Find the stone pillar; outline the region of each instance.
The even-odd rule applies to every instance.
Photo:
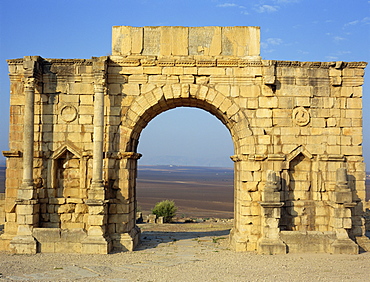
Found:
[[[359,250],[358,245],[349,238],[348,234],[348,230],[352,228],[351,208],[353,208],[357,203],[353,202],[352,196],[352,192],[348,185],[347,174],[347,170],[344,168],[339,168],[336,172],[336,182],[335,191],[333,192],[333,196],[334,202],[331,207],[333,207],[331,217],[332,227],[336,234],[337,239],[335,241],[332,245],[332,253],[357,254]]]
[[[241,220],[241,206],[240,208],[242,190],[240,176],[242,168],[241,167],[242,158],[238,155],[234,155],[230,157],[234,164],[234,222],[233,227],[230,232],[229,243],[232,249],[236,251],[247,251],[247,238],[241,234],[240,229],[239,231]]]
[[[94,110],[94,129],[93,152],[93,167],[92,182],[91,187],[89,191],[88,198],[96,200],[105,200],[105,195],[103,177],[103,155],[104,133],[104,85],[99,84],[94,86],[95,93]]]
[[[33,179],[33,168],[34,146],[34,97],[35,93],[34,86],[35,83],[34,78],[28,78],[24,86],[25,103],[24,108],[24,118],[23,141],[23,177],[21,186],[18,192],[18,200],[30,200],[35,198],[35,195]]]
[[[23,66],[25,76],[27,77],[24,86],[24,94],[25,98],[24,107],[23,149],[23,177],[21,186],[18,190],[16,204],[16,210],[18,229],[17,234],[10,243],[10,247],[13,252],[20,254],[35,254],[37,251],[37,243],[33,236],[33,228],[38,226],[39,220],[39,206],[38,201],[36,198],[36,192],[34,188],[33,173],[34,143],[34,107],[35,85],[35,80],[32,76],[36,68],[37,57],[25,57]]]
[[[87,253],[94,254],[98,253],[103,254],[107,254],[111,249],[111,241],[108,235],[107,237],[108,208],[108,201],[105,197],[105,190],[103,176],[103,157],[104,135],[104,101],[105,91],[106,57],[99,58],[93,58],[93,67],[95,78],[94,89],[95,93],[94,98],[94,127],[93,150],[93,167],[92,182],[89,190],[88,191],[88,198],[86,202],[88,209],[88,224],[87,237],[82,243],[82,253]]]
[[[115,233],[111,233],[110,237],[112,240],[114,249],[118,251],[133,251],[140,241],[140,234],[141,232],[139,228],[136,224],[136,188],[137,166],[137,161],[142,155],[135,152],[120,152],[120,159],[119,185],[120,189],[117,193],[114,206],[115,208],[110,209],[109,217],[113,217],[109,220],[110,224],[115,224]]]
[[[262,236],[258,242],[258,253],[265,254],[286,254],[286,246],[283,241],[279,237],[279,222],[281,215],[281,207],[285,204],[280,201],[280,193],[278,189],[276,172],[269,170],[267,172],[267,177],[265,187],[265,189],[262,193],[262,202],[260,202],[261,207],[262,211]]]

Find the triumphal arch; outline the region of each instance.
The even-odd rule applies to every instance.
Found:
[[[365,167],[362,155],[362,88],[365,62],[309,62],[262,60],[260,56],[260,31],[258,27],[139,27],[117,26],[113,28],[112,55],[87,59],[47,59],[34,55],[8,61],[11,85],[10,106],[10,151],[2,152],[7,158],[5,213],[6,219],[4,232],[1,236],[1,249],[21,253],[52,252],[106,253],[112,250],[133,250],[139,241],[140,231],[135,222],[136,201],[135,188],[137,161],[140,157],[137,148],[141,131],[154,117],[167,110],[183,106],[200,108],[214,115],[228,128],[233,141],[235,154],[231,158],[235,162],[234,207],[234,226],[230,235],[230,244],[236,251],[253,251],[270,254],[297,252],[359,253],[359,248],[369,248],[368,238],[364,236],[363,205],[365,198]]]

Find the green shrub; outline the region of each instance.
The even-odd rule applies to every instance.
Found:
[[[156,203],[155,207],[152,209],[152,213],[159,217],[163,216],[164,220],[164,222],[171,222],[172,218],[176,215],[177,208],[175,205],[174,201],[170,200],[163,200],[163,201]]]

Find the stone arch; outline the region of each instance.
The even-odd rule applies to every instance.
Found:
[[[121,140],[119,157],[120,161],[119,168],[118,190],[114,199],[112,199],[122,211],[122,215],[117,216],[113,213],[108,215],[108,222],[115,223],[115,233],[110,233],[110,237],[113,238],[113,246],[118,249],[125,250],[132,250],[137,243],[139,231],[135,226],[135,218],[134,213],[136,209],[136,189],[137,161],[141,155],[137,153],[138,142],[141,132],[150,121],[156,116],[165,111],[178,107],[194,107],[202,109],[216,116],[228,129],[231,135],[233,142],[235,155],[244,155],[253,154],[255,142],[249,123],[244,111],[231,98],[209,86],[196,84],[166,84],[163,86],[141,85],[141,89],[142,93],[135,98],[127,109],[124,109],[125,113],[122,117],[121,123],[120,136]],[[237,206],[242,202],[239,198],[244,194],[239,193],[240,187],[240,176],[243,172],[240,168],[240,163],[236,161],[234,171],[234,226],[238,226],[240,223],[237,216],[241,209]],[[118,222],[114,222],[116,217]]]
[[[162,87],[155,87],[149,91],[143,93],[136,98],[128,109],[122,120],[122,126],[126,128],[126,136],[121,138],[121,151],[130,152],[136,152],[139,137],[142,130],[154,117],[165,111],[178,107],[194,107],[202,109],[214,115],[227,127],[230,132],[234,145],[235,154],[251,154],[254,147],[255,141],[247,118],[244,112],[233,100],[222,93],[206,85],[190,84],[168,84]],[[245,144],[249,145],[246,150]]]

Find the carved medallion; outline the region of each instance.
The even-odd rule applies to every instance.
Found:
[[[74,121],[77,117],[77,110],[74,106],[68,105],[64,105],[66,106],[63,106],[60,112],[61,119],[66,122],[70,122]]]
[[[310,121],[310,115],[308,111],[303,107],[298,107],[293,110],[292,117],[295,123],[300,126],[304,126],[308,124]]]

